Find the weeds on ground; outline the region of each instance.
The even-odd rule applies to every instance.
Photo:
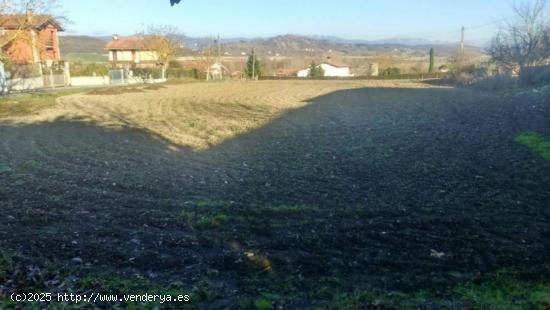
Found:
[[[243,224],[258,229],[268,229],[262,221],[266,219],[274,219],[270,224],[276,225],[278,221],[285,220],[289,217],[299,216],[319,212],[319,208],[315,206],[299,205],[250,206],[237,205],[233,202],[213,201],[198,201],[194,206],[190,206],[180,211],[179,217],[187,222],[192,226],[196,228],[206,229],[219,227],[227,223],[238,224]]]
[[[528,132],[529,133],[524,133],[520,135],[516,138],[516,142],[526,146],[546,160],[550,162],[550,138],[540,135],[536,133]]]
[[[530,282],[520,281],[508,272],[499,272],[490,279],[480,284],[471,284],[459,287],[455,289],[455,293],[458,294],[460,300],[465,302],[476,309],[548,309],[550,306],[550,282]]]

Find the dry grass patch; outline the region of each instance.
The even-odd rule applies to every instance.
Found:
[[[145,129],[162,137],[175,144],[187,146],[197,150],[206,148],[264,125],[287,111],[303,107],[316,97],[340,90],[364,87],[391,87],[410,88],[427,87],[423,84],[404,81],[269,81],[249,82],[233,81],[216,83],[192,83],[162,86],[148,86],[144,88],[128,87],[107,88],[59,98],[56,105],[44,111],[39,115],[18,117],[11,120],[13,122],[25,122],[51,121],[59,118],[85,120],[104,126],[122,126]]]
[[[86,93],[89,95],[119,95],[127,93],[137,93],[144,92],[144,88],[132,87],[108,87],[110,88],[105,88],[95,89]]]

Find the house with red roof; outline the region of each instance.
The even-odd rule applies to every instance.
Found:
[[[62,26],[52,16],[46,15],[34,15],[30,10],[26,14],[10,15],[0,15],[0,47],[5,60],[15,64],[30,64],[49,61],[59,61],[61,57],[59,46],[59,42],[58,33],[64,30]]]
[[[117,35],[113,35],[112,39],[105,47],[109,54],[109,60],[113,68],[123,68],[127,69],[136,68],[154,68],[162,65],[158,52],[154,48],[154,43],[157,37],[151,36],[131,36],[121,37]]]

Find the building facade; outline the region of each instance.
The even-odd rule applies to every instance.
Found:
[[[27,14],[19,15],[6,15],[0,16],[0,44],[2,52],[7,61],[16,64],[30,64],[42,62],[52,62],[61,60],[61,54],[59,46],[59,42],[58,33],[64,30],[60,24],[52,17],[47,15],[35,15],[28,11]]]
[[[158,53],[152,46],[152,41],[146,36],[137,36],[121,37],[114,35],[109,43],[105,47],[109,54],[109,60],[113,68],[123,68],[127,69],[134,68],[154,68],[162,65],[160,62],[160,58]]]

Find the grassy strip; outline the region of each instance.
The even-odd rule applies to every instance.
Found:
[[[531,282],[519,281],[508,273],[498,273],[491,279],[480,284],[472,284],[460,287],[455,289],[455,293],[459,295],[460,299],[464,301],[469,305],[476,309],[548,309],[550,306],[550,282]]]
[[[56,99],[62,96],[73,94],[79,92],[75,90],[62,90],[64,91],[48,92],[41,92],[26,94],[16,94],[0,98],[0,118],[7,117],[14,117],[35,114],[40,111],[53,107],[56,103]]]
[[[356,286],[347,282],[352,280],[341,277],[300,279],[293,275],[272,273],[256,273],[247,279],[243,279],[246,286],[258,288],[258,295],[247,293],[241,295],[236,302],[240,309],[266,309],[283,308],[296,302],[303,301],[307,304],[340,309],[361,309],[365,308],[392,309],[450,308],[455,309],[548,309],[550,305],[550,281],[526,281],[518,274],[508,271],[502,271],[482,278],[478,283],[467,283],[443,292],[437,292],[426,290],[405,293],[380,290],[360,290],[350,291],[342,288]],[[129,302],[99,303],[94,306],[122,309],[152,309],[159,306],[163,309],[180,309],[206,307],[216,301],[227,297],[206,281],[202,281],[189,288],[182,282],[175,282],[168,285],[162,285],[139,276],[131,277],[92,275],[86,276],[75,281],[63,278],[79,273],[75,270],[61,271],[53,266],[46,267],[40,271],[38,281],[34,279],[36,275],[25,268],[18,258],[0,253],[0,282],[5,283],[9,280],[15,281],[19,292],[42,292],[56,289],[47,285],[48,279],[55,278],[70,286],[62,286],[61,290],[84,294],[92,292],[117,295],[132,294],[190,295],[190,303]],[[69,303],[63,304],[17,304],[9,300],[9,296],[0,294],[0,309],[78,309],[84,306]]]
[[[270,281],[256,279],[254,283],[258,287],[262,287],[265,292],[255,298],[249,297],[240,298],[240,307],[244,309],[271,309],[279,307],[284,307],[293,301],[300,300],[307,301],[322,308],[341,309],[423,309],[427,308],[440,309],[548,309],[550,305],[550,282],[525,281],[521,280],[513,273],[506,271],[488,276],[478,284],[470,283],[460,285],[452,289],[437,292],[429,290],[422,290],[414,292],[404,292],[377,290],[370,290],[340,291],[345,282],[344,278],[336,278],[330,279],[322,278],[305,283],[292,281],[292,277],[270,275],[275,278]]]
[[[517,142],[530,148],[534,152],[538,154],[543,158],[548,161],[550,161],[550,138],[538,134],[536,133],[528,132],[520,135],[516,138],[516,142]]]

